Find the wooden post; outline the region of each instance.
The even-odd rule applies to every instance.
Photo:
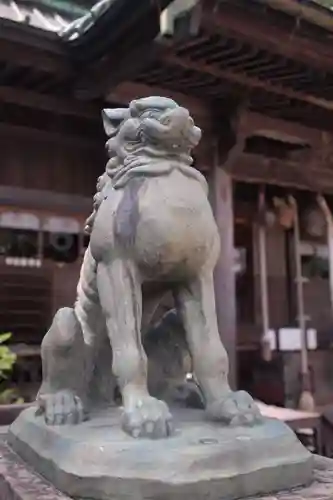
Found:
[[[307,333],[306,320],[304,306],[304,283],[302,273],[301,255],[299,250],[300,238],[300,231],[298,211],[297,201],[293,196],[289,196],[289,205],[293,208],[294,228],[294,245],[295,259],[296,281],[297,301],[298,323],[301,334],[301,380],[302,390],[299,403],[300,410],[313,411],[315,406],[313,396],[311,392],[311,388],[309,372],[307,337]]]
[[[215,285],[216,307],[219,331],[224,345],[229,355],[229,380],[232,388],[236,390],[237,382],[237,349],[236,326],[236,297],[234,263],[234,224],[233,201],[233,184],[231,176],[218,165],[218,157],[216,157],[214,163],[211,179],[211,199],[216,220],[219,230],[221,242],[221,249],[219,259],[215,269]]]
[[[261,340],[262,352],[264,356],[268,361],[271,355],[270,346],[268,341],[269,327],[269,308],[268,295],[267,272],[267,257],[265,217],[266,217],[266,204],[264,187],[262,187],[259,192],[258,206],[259,218],[257,230],[258,240],[259,273],[260,281],[261,318],[262,320],[262,333]]]
[[[330,302],[331,306],[332,316],[333,318],[333,216],[331,211],[323,195],[318,195],[317,200],[320,207],[324,215],[326,223],[327,229],[327,240],[329,255],[328,253],[329,273],[330,295]]]

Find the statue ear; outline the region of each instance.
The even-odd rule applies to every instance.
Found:
[[[103,125],[105,132],[108,137],[112,137],[116,135],[122,122],[128,117],[128,108],[117,108],[115,109],[104,109],[102,112],[102,119]]]

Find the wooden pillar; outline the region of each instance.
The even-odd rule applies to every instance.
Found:
[[[326,223],[327,231],[327,242],[329,253],[328,252],[329,273],[330,295],[330,300],[332,315],[333,319],[333,216],[329,206],[328,205],[324,196],[318,194],[317,200],[320,207],[324,215]]]
[[[233,184],[231,176],[224,170],[220,167],[216,161],[213,167],[212,174],[210,180],[210,194],[214,213],[219,230],[221,242],[221,249],[219,258],[215,270],[215,286],[216,308],[219,330],[223,344],[227,350],[229,357],[229,380],[232,388],[236,390],[237,382],[237,361],[236,312],[236,297],[234,263],[234,224],[233,201]]]
[[[267,249],[266,226],[266,208],[265,189],[263,185],[259,190],[258,205],[258,219],[256,235],[258,239],[259,274],[260,280],[260,292],[261,314],[261,324],[262,328],[261,339],[261,346],[263,358],[267,361],[270,361],[272,356],[269,339],[269,331],[270,327],[269,310],[268,280],[267,265]]]
[[[307,329],[304,305],[304,280],[302,274],[302,266],[299,245],[300,247],[300,227],[297,201],[291,194],[289,197],[289,205],[293,208],[294,218],[294,246],[295,260],[296,282],[298,320],[298,324],[301,335],[301,393],[299,403],[299,409],[306,411],[314,411],[315,407],[314,398],[311,389],[308,355],[307,336]]]

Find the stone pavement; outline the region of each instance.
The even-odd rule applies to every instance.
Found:
[[[288,491],[282,491],[273,495],[261,496],[259,500],[333,500],[333,460],[324,457],[316,456],[315,459],[314,482],[308,487],[304,488],[298,488]],[[245,499],[248,500],[258,500],[258,496]]]
[[[49,483],[29,468],[14,452],[13,453],[1,439],[0,444],[0,500],[69,500],[69,498],[58,491]]]

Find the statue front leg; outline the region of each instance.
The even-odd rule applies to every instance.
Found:
[[[171,422],[172,418],[165,403],[150,396],[147,387],[147,358],[141,341],[142,303],[141,283],[134,263],[129,260],[118,258],[111,262],[98,264],[97,274],[99,295],[106,319],[107,328],[112,348],[113,355],[112,366],[114,374],[117,378],[122,397],[124,410],[122,424],[124,431],[135,437],[161,438],[166,437],[170,434],[172,429]]]
[[[204,395],[206,402],[206,410],[209,418],[233,425],[251,425],[260,420],[260,413],[252,398],[245,391],[232,392],[228,382],[228,357],[219,335],[215,307],[215,298],[212,271],[200,275],[186,286],[179,289],[176,295],[177,304],[184,323],[188,343],[193,361],[194,371]]]

